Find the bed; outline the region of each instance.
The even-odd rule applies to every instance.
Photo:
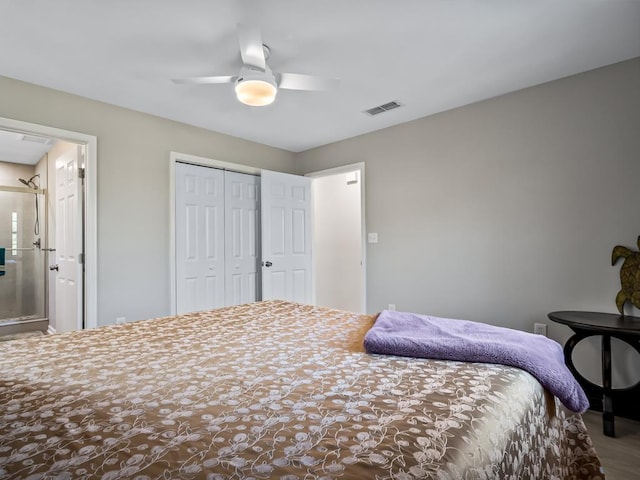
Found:
[[[266,301],[244,305],[0,344],[0,474],[1,478],[192,479],[446,479],[602,479],[601,466],[580,415],[569,412],[531,376],[522,370],[502,365],[433,360],[366,354],[361,341],[376,317],[280,301]]]

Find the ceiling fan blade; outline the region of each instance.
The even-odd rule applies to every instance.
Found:
[[[237,76],[209,76],[207,77],[196,77],[177,79],[172,79],[172,82],[176,84],[193,84],[197,85],[208,84],[214,84],[233,83],[237,78]]]
[[[320,91],[325,90],[331,90],[337,88],[340,82],[339,79],[319,77],[310,75],[290,73],[281,73],[278,87],[283,89],[300,90]]]
[[[237,24],[237,32],[242,60],[244,64],[254,66],[263,70],[265,69],[265,57],[262,40],[261,32],[259,28],[242,24]]]

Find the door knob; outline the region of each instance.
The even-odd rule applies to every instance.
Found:
[[[272,262],[268,261],[264,262],[263,261],[263,266],[267,267],[271,267],[272,266]]]
[[[49,266],[49,270],[53,271],[56,270],[54,271],[59,271],[59,267],[56,263],[55,265],[51,265]]]

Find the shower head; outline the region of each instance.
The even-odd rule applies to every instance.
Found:
[[[18,180],[29,188],[36,190],[39,188],[37,184],[33,181],[37,176],[39,179],[40,175],[36,174],[27,180],[20,178],[18,178]]]

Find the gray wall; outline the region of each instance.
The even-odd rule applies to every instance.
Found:
[[[0,116],[17,120],[45,125],[97,136],[98,140],[98,319],[99,325],[115,323],[115,317],[124,316],[131,320],[166,315],[170,310],[169,281],[169,152],[174,151],[278,171],[290,172],[294,169],[292,153],[99,102],[6,78],[0,76]]]
[[[394,302],[399,310],[422,312],[440,316],[469,319],[531,331],[533,322],[547,322],[547,312],[568,309],[616,312],[615,297],[619,287],[619,266],[610,266],[612,246],[619,244],[635,247],[640,228],[640,59],[636,59],[510,94],[301,153],[296,156],[299,174],[357,162],[366,162],[366,229],[379,235],[379,244],[368,245],[367,260],[368,312],[375,312]],[[571,334],[569,328],[551,323],[550,336],[562,342]],[[596,347],[587,345],[585,355],[592,371],[598,371]],[[625,372],[617,372],[618,382],[624,382]],[[638,371],[637,354],[632,357]]]

